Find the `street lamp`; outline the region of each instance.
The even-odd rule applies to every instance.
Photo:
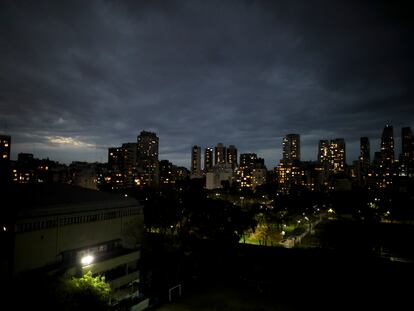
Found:
[[[94,257],[91,255],[87,255],[81,258],[81,264],[84,266],[90,265],[94,260]]]

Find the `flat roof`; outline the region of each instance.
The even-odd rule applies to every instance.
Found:
[[[9,185],[1,187],[0,192],[0,200],[1,204],[0,211],[0,215],[10,218],[14,218],[18,215],[23,216],[29,216],[35,214],[50,214],[53,210],[55,214],[59,214],[59,210],[67,212],[72,212],[101,209],[106,209],[133,206],[139,206],[138,201],[132,198],[124,196],[120,194],[104,192],[80,187],[67,184],[51,183],[39,183],[35,184]]]

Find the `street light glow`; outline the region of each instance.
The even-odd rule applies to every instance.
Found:
[[[82,265],[88,265],[92,263],[94,259],[94,257],[90,255],[87,255],[83,257],[82,256],[81,261]]]

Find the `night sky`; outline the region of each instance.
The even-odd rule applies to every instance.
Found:
[[[399,153],[400,126],[414,126],[414,32],[412,11],[400,1],[224,1],[155,1],[144,1],[0,1],[0,132],[12,135],[12,159],[20,152],[34,153],[35,157],[51,159],[66,163],[76,160],[106,162],[108,147],[134,141],[141,130],[155,131],[160,139],[160,159],[168,159],[178,165],[190,166],[191,145],[214,146],[219,142],[236,145],[240,152],[255,152],[266,160],[267,168],[273,168],[281,157],[282,137],[289,133],[301,134],[302,160],[316,160],[319,139],[345,138],[347,145],[347,162],[352,163],[357,157],[360,136],[369,136],[372,152],[378,150],[383,125],[393,124]]]

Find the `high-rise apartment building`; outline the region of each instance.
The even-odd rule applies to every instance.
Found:
[[[167,160],[162,160],[160,161],[159,162],[159,168],[160,182],[160,186],[163,186],[174,185],[176,181],[176,173],[177,167]]]
[[[369,138],[367,137],[361,137],[360,140],[360,151],[359,160],[362,166],[365,167],[369,167],[370,163],[370,145]]]
[[[414,138],[410,127],[403,127],[401,131],[402,152],[403,157],[412,161],[414,160]]]
[[[141,159],[149,159],[154,161],[158,161],[159,147],[159,139],[156,134],[152,132],[142,131],[141,130],[140,136],[139,134],[137,138],[138,146],[138,157]]]
[[[410,127],[403,127],[401,131],[401,136],[402,152],[400,156],[400,165],[399,172],[400,170],[399,176],[414,176],[414,138]]]
[[[359,185],[361,186],[365,186],[367,181],[367,177],[369,172],[370,166],[370,147],[369,138],[367,137],[361,137],[360,140],[360,148],[359,161],[356,161],[356,165],[354,165],[358,179]]]
[[[195,145],[195,146],[192,147],[191,156],[191,176],[194,177],[201,177],[201,147]]]
[[[240,167],[253,167],[257,160],[257,154],[253,153],[242,153],[244,154],[240,154]]]
[[[10,169],[10,159],[11,141],[11,137],[7,135],[0,135],[0,184],[9,182],[11,180]]]
[[[213,168],[213,149],[211,148],[205,148],[204,159],[204,173],[211,172]]]
[[[345,171],[346,159],[345,142],[343,138],[336,138],[336,139],[330,141],[330,170],[334,172],[334,173],[343,172]]]
[[[143,131],[138,135],[136,143],[125,143],[120,147],[108,148],[108,173],[104,179],[105,183],[110,185],[112,189],[120,189],[138,186],[157,186],[159,182],[158,144],[159,142],[158,138],[155,133]]]
[[[331,173],[345,172],[346,161],[346,157],[345,142],[343,138],[337,138],[330,141],[326,140],[320,140],[318,150],[318,161],[322,166],[324,171],[327,171]]]
[[[318,154],[318,162],[323,165],[329,165],[330,153],[330,144],[328,140],[321,140],[319,141]]]
[[[122,145],[122,149],[123,163],[125,168],[131,168],[136,166],[137,158],[137,152],[138,144],[136,143],[125,143],[123,144]]]
[[[215,159],[214,163],[215,165],[220,164],[225,164],[227,163],[226,154],[226,148],[222,143],[218,143],[216,147],[215,148]]]
[[[108,148],[108,169],[113,170],[121,170],[123,166],[123,155],[122,148],[120,147],[110,147],[112,148]]]
[[[141,174],[141,184],[145,186],[154,186],[158,185],[159,181],[159,168],[158,164],[159,144],[159,139],[156,134],[152,132],[143,131],[138,135],[137,140],[138,145],[137,152],[137,167]]]
[[[233,171],[237,166],[237,149],[234,145],[230,145],[227,149],[227,155],[226,153],[227,159],[227,163],[232,165]]]
[[[300,161],[300,135],[298,134],[289,134],[284,137],[283,142],[283,161],[286,163],[292,163],[295,161]]]
[[[124,180],[124,185],[127,187],[133,187],[137,184],[135,181],[137,177],[137,151],[138,143],[123,143],[122,146],[122,173]]]
[[[240,164],[237,170],[237,183],[240,188],[249,188],[253,189],[265,183],[267,175],[267,170],[264,164],[264,159],[260,158],[259,159],[255,153],[247,153],[243,154],[240,154]]]
[[[3,160],[10,160],[11,138],[10,136],[4,135],[0,135],[0,159]]]
[[[386,125],[383,130],[381,138],[380,152],[381,154],[379,174],[381,179],[379,184],[383,189],[392,185],[393,167],[395,158],[394,151],[394,145],[393,126],[389,125]]]
[[[391,170],[391,167],[394,161],[394,141],[393,130],[393,126],[387,124],[384,128],[381,139],[381,146],[380,150],[382,155],[383,166],[384,165]]]

